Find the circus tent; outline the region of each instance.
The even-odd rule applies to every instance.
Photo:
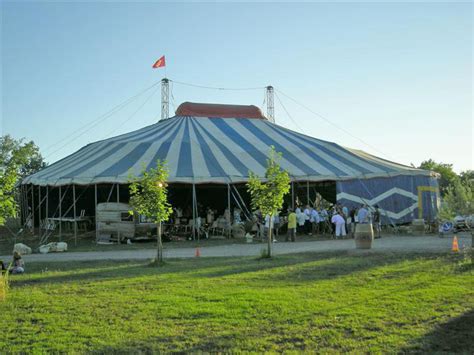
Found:
[[[364,203],[380,206],[386,218],[398,223],[407,222],[417,217],[431,218],[435,215],[438,196],[436,176],[431,172],[403,165],[290,130],[267,120],[256,106],[219,105],[184,103],[177,110],[175,116],[132,132],[89,144],[85,147],[23,180],[22,185],[29,186],[53,187],[76,185],[114,184],[123,185],[128,183],[131,176],[139,176],[144,166],[148,168],[156,166],[157,159],[166,160],[169,171],[169,184],[219,184],[228,185],[244,183],[249,179],[249,170],[263,177],[270,146],[274,146],[277,151],[282,153],[281,166],[289,172],[293,184],[331,182],[335,184],[335,200],[349,206]]]

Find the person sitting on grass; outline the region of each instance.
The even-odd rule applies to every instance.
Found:
[[[10,273],[13,274],[20,274],[24,273],[25,269],[24,268],[24,263],[19,252],[15,251],[14,251],[13,255],[13,259],[12,266],[10,270]]]

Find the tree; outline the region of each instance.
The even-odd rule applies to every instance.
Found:
[[[156,168],[152,168],[147,171],[144,166],[141,178],[131,178],[131,183],[129,187],[130,193],[130,204],[133,209],[129,214],[136,212],[147,217],[152,219],[157,226],[157,257],[158,265],[162,263],[163,259],[162,232],[162,222],[167,221],[172,212],[171,206],[167,200],[167,186],[166,181],[168,177],[168,171],[165,163],[158,160]]]
[[[442,206],[440,210],[439,216],[443,219],[449,220],[458,215],[466,216],[474,214],[474,181],[464,180],[457,180],[453,185],[448,187],[444,197]]]
[[[0,137],[0,225],[4,224],[7,218],[16,216],[18,209],[18,205],[15,196],[18,181],[25,177],[38,171],[47,165],[39,152],[39,148],[32,141],[24,143],[24,139],[16,140],[9,135]]]
[[[439,185],[441,195],[443,196],[446,194],[448,187],[454,185],[455,182],[459,180],[459,176],[453,171],[452,164],[438,163],[431,159],[422,162],[419,167],[421,169],[430,170],[436,172],[440,174]]]
[[[269,224],[268,239],[268,247],[267,256],[272,258],[272,221],[273,217],[282,206],[284,197],[290,191],[290,180],[288,172],[284,170],[279,166],[278,161],[281,157],[281,153],[277,153],[272,145],[269,156],[267,160],[267,168],[265,174],[265,182],[257,175],[250,171],[249,174],[250,176],[247,185],[248,190],[251,196],[251,200],[252,208],[260,210],[263,216],[269,215],[270,220]]]

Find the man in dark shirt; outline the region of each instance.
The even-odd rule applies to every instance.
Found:
[[[381,238],[381,223],[380,212],[378,208],[378,205],[376,205],[374,206],[375,210],[373,214],[373,224],[375,228],[375,232],[376,234],[375,238]]]

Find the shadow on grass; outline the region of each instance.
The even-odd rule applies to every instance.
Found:
[[[258,259],[250,257],[216,258],[173,259],[167,260],[165,265],[158,267],[150,266],[148,261],[139,262],[135,261],[78,261],[63,263],[32,263],[27,266],[27,274],[12,278],[12,287],[58,283],[93,282],[130,279],[136,277],[160,276],[174,273],[178,277],[209,278],[215,278],[263,272],[259,277],[276,282],[308,282],[329,279],[343,276],[362,271],[416,258],[434,258],[430,255],[421,256],[417,254],[373,254],[360,256],[345,252],[335,252],[333,253],[307,253],[282,255],[271,259]],[[279,269],[275,274],[267,272],[275,269]]]
[[[270,270],[283,267],[290,267],[286,270],[282,269],[273,275],[266,274],[261,276],[270,281],[299,282],[315,281],[339,277],[375,268],[386,266],[404,261],[419,259],[429,260],[430,259],[439,258],[438,254],[434,255],[428,254],[421,255],[416,253],[411,254],[401,253],[373,253],[360,255],[344,251],[337,251],[332,253],[307,253],[280,255],[271,259],[264,258],[260,259],[247,259],[244,264],[242,259],[234,259],[226,263],[225,267],[215,270],[208,271],[204,269],[194,274],[193,277],[222,277]]]
[[[401,353],[459,353],[472,354],[474,347],[474,310],[472,310],[443,324],[438,325],[435,330],[421,338],[416,339],[414,343],[401,351]]]

